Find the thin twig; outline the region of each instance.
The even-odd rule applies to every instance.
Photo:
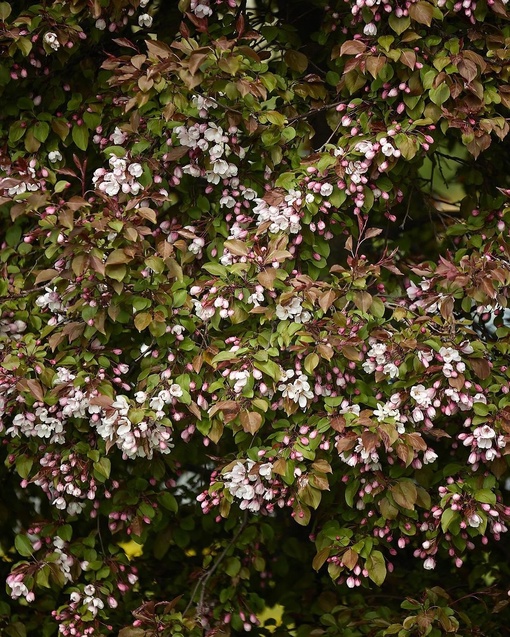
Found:
[[[242,531],[243,531],[247,523],[247,514],[246,511],[243,520],[239,528],[235,534],[219,556],[218,557],[210,569],[205,572],[199,579],[192,593],[189,601],[182,615],[186,615],[192,604],[198,590],[201,586],[200,596],[197,608],[197,614],[202,611],[205,592],[206,584],[214,573],[225,557],[230,548],[234,545]]]
[[[35,292],[44,291],[47,286],[51,283],[51,280],[42,285],[17,293],[8,294],[3,296],[0,296],[0,300],[8,300],[18,298],[22,298],[31,294]]]
[[[206,99],[215,103],[216,105],[217,106],[222,108],[230,112],[236,113],[237,114],[243,116],[244,114],[240,111],[220,102],[211,96],[208,95]],[[190,91],[196,95],[196,96],[203,97],[203,95],[197,91],[192,90]]]
[[[97,531],[100,542],[101,547],[103,555],[106,556],[106,552],[104,546],[101,532],[100,527],[100,517],[98,514],[97,519]]]
[[[306,113],[290,118],[288,121],[289,124],[292,124],[297,121],[304,119],[306,119],[326,110],[328,110],[337,106],[344,103],[344,99],[340,101],[334,102],[330,104],[325,105],[319,108],[311,110]]]

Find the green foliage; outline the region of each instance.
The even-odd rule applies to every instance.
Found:
[[[509,290],[510,266],[507,135],[510,100],[507,9],[502,1],[393,0],[383,3],[312,0],[182,0],[178,3],[140,0],[66,0],[38,4],[1,2],[0,230],[0,437],[1,441],[0,568],[7,592],[0,604],[0,633],[13,637],[92,634],[131,637],[260,634],[345,637],[506,635],[508,622],[508,452],[510,448]],[[260,622],[275,607],[275,618]]]

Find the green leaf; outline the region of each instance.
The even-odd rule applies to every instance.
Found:
[[[319,490],[314,488],[309,484],[304,487],[298,491],[298,496],[301,502],[317,510],[322,498],[322,494]]]
[[[284,141],[289,142],[293,140],[296,136],[296,130],[295,128],[290,126],[286,126],[283,130],[281,134],[281,136]]]
[[[164,492],[159,495],[158,499],[161,505],[166,509],[173,513],[177,513],[178,509],[178,504],[176,499],[170,492]]]
[[[289,68],[300,73],[304,73],[308,67],[309,62],[307,56],[300,52],[292,50],[287,50],[284,56],[285,63],[289,66]]]
[[[134,321],[135,326],[138,331],[141,332],[151,324],[153,319],[151,314],[146,312],[141,312],[136,315]]]
[[[46,564],[37,571],[36,580],[36,584],[44,588],[50,588],[49,578],[51,573],[50,565]]]
[[[33,552],[32,544],[27,536],[23,535],[16,535],[15,540],[15,547],[18,553],[24,557],[32,556]]]
[[[7,2],[0,2],[0,19],[1,21],[5,21],[9,16],[10,15],[12,10],[10,4]]]
[[[345,499],[348,506],[352,509],[354,502],[354,497],[358,490],[360,484],[358,480],[351,480],[348,484],[345,491]]]
[[[372,303],[369,310],[371,314],[378,318],[383,318],[385,311],[385,306],[381,299],[377,297],[373,297]]]
[[[389,25],[393,31],[399,35],[409,28],[411,22],[409,17],[397,17],[393,11],[389,17],[388,21]]]
[[[411,160],[416,154],[417,150],[417,145],[416,138],[410,136],[402,133],[400,133],[395,136],[394,140],[397,147],[401,152],[403,157],[407,160]]]
[[[381,586],[386,578],[387,571],[383,554],[379,551],[375,550],[369,556],[365,563],[365,568],[367,569],[369,577],[376,585]]]
[[[120,282],[124,279],[127,273],[127,267],[123,264],[116,264],[112,265],[106,265],[106,275],[111,278]]]
[[[202,266],[202,268],[214,276],[226,277],[227,273],[226,267],[218,263],[207,263]]]
[[[275,185],[286,190],[290,190],[290,189],[295,187],[296,181],[296,176],[294,172],[285,172],[280,174],[277,179]]]
[[[46,141],[50,131],[50,127],[48,123],[43,121],[38,121],[33,128],[33,133],[35,138],[42,143]]]
[[[312,562],[312,566],[315,571],[318,571],[326,561],[330,554],[330,547],[328,546],[318,551]]]
[[[8,137],[10,144],[14,144],[21,139],[25,135],[26,129],[26,122],[16,121],[9,126],[9,130]]]
[[[101,124],[101,115],[98,113],[85,111],[83,114],[83,119],[86,125],[89,130],[93,130]]]
[[[231,557],[226,560],[225,565],[225,571],[229,576],[234,577],[238,575],[241,569],[241,561],[236,557]]]
[[[35,138],[34,131],[34,127],[29,128],[25,137],[24,144],[27,151],[31,153],[34,153],[38,151],[42,143]]]
[[[286,116],[276,111],[267,111],[262,114],[270,123],[276,125],[280,127],[284,126],[287,120]]]
[[[312,352],[305,358],[304,365],[305,370],[310,374],[312,374],[315,369],[318,365],[320,361],[320,359],[318,355],[314,352]]]
[[[281,132],[279,128],[273,125],[263,132],[261,136],[261,139],[264,145],[268,148],[270,148],[277,144],[280,140]]]
[[[72,536],[72,526],[69,524],[65,524],[58,529],[58,536],[65,541],[68,542],[71,540]]]
[[[79,109],[83,104],[83,98],[82,94],[78,93],[73,93],[68,103],[68,111],[75,111]]]
[[[70,182],[64,180],[61,180],[57,181],[54,187],[54,192],[58,194],[58,193],[62,192],[67,188],[69,187],[70,183]]]
[[[113,145],[114,146],[109,146],[104,149],[103,153],[109,158],[112,154],[119,158],[123,158],[126,154],[126,150],[125,148],[121,146],[117,146]]]
[[[310,521],[311,515],[310,509],[305,505],[298,502],[295,502],[293,509],[294,511],[294,520],[302,526],[307,526]]]
[[[63,141],[68,137],[69,133],[69,128],[67,124],[67,120],[60,118],[56,118],[51,121],[51,128],[60,138]]]
[[[479,489],[474,492],[474,496],[475,500],[481,503],[489,504],[491,505],[495,505],[497,500],[496,494],[489,489],[483,488],[484,489]]]
[[[89,132],[87,128],[84,124],[80,125],[74,124],[72,130],[72,137],[73,141],[77,147],[81,150],[85,151],[87,149],[89,140]]]
[[[267,374],[277,382],[281,380],[282,372],[280,366],[272,361],[264,361],[266,362],[259,361],[255,361],[255,366],[261,371]]]
[[[111,462],[108,458],[104,457],[97,462],[93,464],[95,477],[99,478],[102,482],[110,476],[111,468]]]
[[[33,465],[33,459],[25,455],[20,455],[16,460],[16,470],[19,476],[23,479],[27,479],[30,473],[31,469]]]
[[[161,257],[153,256],[149,256],[145,261],[146,266],[153,270],[157,275],[164,271],[165,267],[164,261]]]
[[[431,101],[435,104],[439,106],[448,100],[450,96],[450,90],[447,84],[443,82],[436,88],[432,88],[429,90],[429,94]]]
[[[443,511],[441,518],[441,526],[444,533],[446,533],[452,524],[455,520],[460,518],[459,514],[455,511],[449,508]]]
[[[5,634],[9,637],[26,637],[26,629],[25,625],[21,622],[16,621],[10,624],[5,630]]]
[[[385,519],[389,520],[393,520],[398,516],[399,512],[398,508],[393,505],[387,498],[383,498],[379,503],[379,507],[382,515]]]
[[[33,46],[31,40],[27,37],[20,37],[17,41],[17,46],[24,56],[27,57],[30,53],[32,49]]]

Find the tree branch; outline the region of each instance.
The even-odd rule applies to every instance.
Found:
[[[231,547],[235,544],[238,538],[246,526],[248,518],[247,517],[247,512],[245,512],[243,520],[240,526],[230,541],[216,560],[210,569],[205,572],[199,579],[191,595],[191,597],[183,613],[184,616],[187,613],[191,606],[198,590],[201,586],[199,601],[197,607],[196,615],[202,612],[205,593],[205,590],[207,583],[226,556]]]

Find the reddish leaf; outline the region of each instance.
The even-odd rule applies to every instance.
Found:
[[[362,53],[367,49],[366,45],[362,42],[358,40],[348,40],[342,44],[340,51],[340,56],[347,55],[357,55]]]
[[[411,19],[421,24],[425,24],[427,26],[431,26],[434,10],[434,6],[425,1],[421,1],[415,4],[411,4],[409,8],[409,14]]]
[[[469,359],[470,365],[477,377],[483,380],[487,379],[491,373],[491,367],[489,361],[483,358],[473,358]]]

